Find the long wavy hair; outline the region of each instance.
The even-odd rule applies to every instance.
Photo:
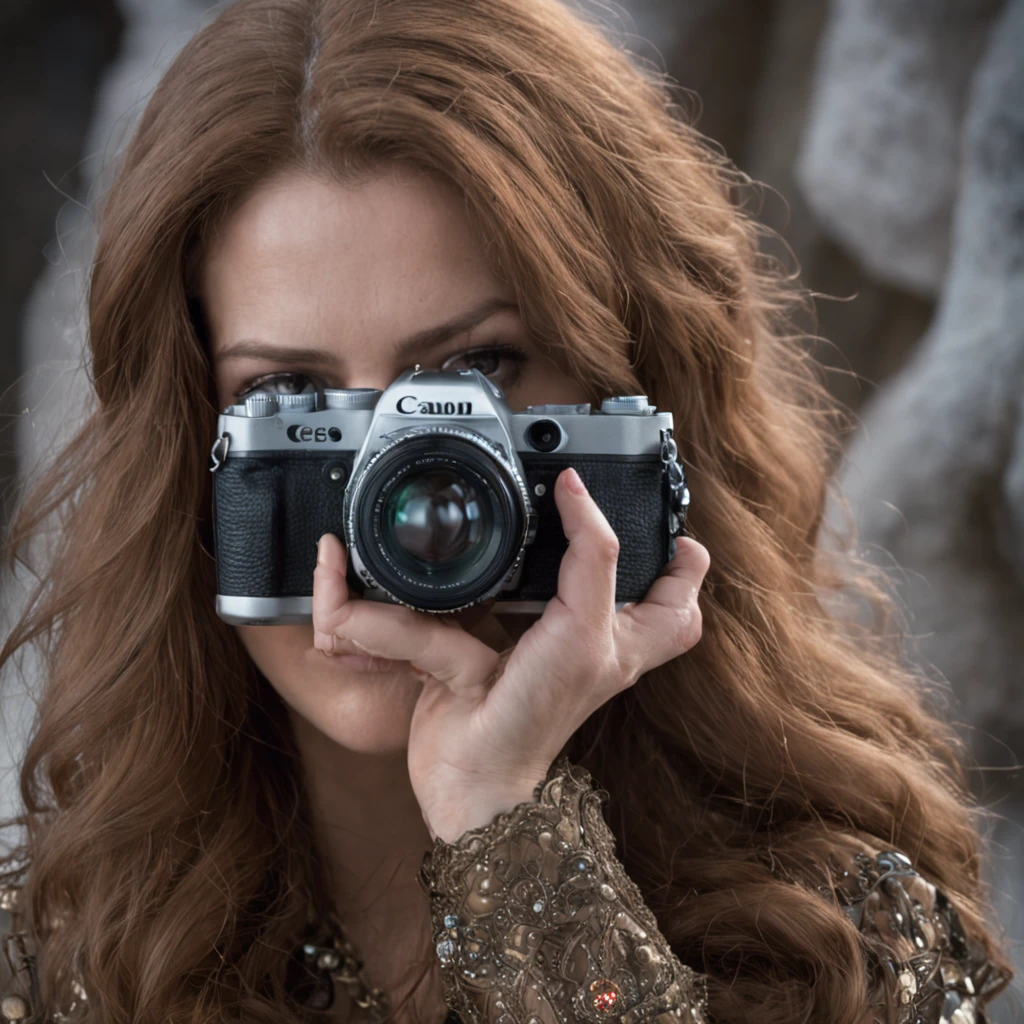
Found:
[[[901,850],[949,896],[971,937],[1000,965],[1008,964],[986,925],[977,812],[967,794],[962,749],[922,680],[901,664],[893,601],[854,550],[850,526],[833,546],[818,540],[845,413],[830,399],[808,341],[793,325],[803,295],[790,272],[759,255],[759,227],[740,205],[744,178],[687,123],[667,76],[634,63],[590,22],[550,0],[236,0],[191,39],[159,82],[102,204],[88,299],[89,368],[95,397],[81,428],[18,496],[6,557],[31,567],[38,580],[0,654],[0,666],[32,644],[44,677],[20,776],[22,844],[7,854],[0,879],[21,879],[39,943],[45,998],[66,1004],[74,964],[98,1018],[112,1023],[306,1020],[284,981],[283,961],[324,892],[296,750],[281,700],[255,668],[234,630],[215,615],[208,462],[218,411],[195,281],[209,234],[267,177],[286,167],[341,181],[399,159],[438,174],[461,189],[497,273],[513,284],[527,325],[553,359],[595,395],[642,392],[674,416],[693,495],[691,533],[711,550],[700,644],[607,703],[578,730],[565,750],[612,795],[606,812],[624,861],[680,959],[708,975],[711,1018],[720,1023],[861,1022],[868,985],[858,930],[817,888],[845,835],[860,834]],[[44,530],[53,543],[38,558],[27,549]]]

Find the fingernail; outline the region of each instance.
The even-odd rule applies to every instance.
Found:
[[[582,495],[587,493],[586,488],[581,478],[575,468],[570,467],[567,474],[566,481],[567,486],[571,492],[578,495]]]
[[[317,543],[317,565],[327,567],[329,559],[333,557],[328,554],[325,544],[325,539],[329,534],[322,535]],[[338,568],[335,564],[334,568]]]

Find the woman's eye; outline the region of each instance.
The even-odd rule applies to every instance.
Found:
[[[445,370],[476,369],[485,375],[494,379],[504,389],[510,387],[520,376],[522,365],[528,358],[527,354],[516,346],[503,344],[489,346],[458,353],[445,360],[440,367]]]
[[[285,395],[305,393],[315,393],[317,389],[316,383],[310,375],[299,372],[282,371],[263,375],[246,382],[235,395],[236,399],[241,399],[250,393],[258,390],[276,394]]]
[[[441,368],[450,370],[474,368],[494,380],[501,388],[506,389],[515,384],[520,375],[522,365],[529,357],[524,351],[513,345],[500,344],[456,353],[443,362]],[[279,395],[286,395],[317,392],[318,386],[323,387],[323,382],[307,373],[292,371],[276,371],[246,381],[235,394],[236,401],[241,401],[252,392],[261,391]]]

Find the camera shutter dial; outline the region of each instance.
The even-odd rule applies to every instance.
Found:
[[[655,407],[648,405],[647,395],[633,395],[631,396],[613,396],[602,401],[601,412],[608,414],[623,414],[644,415],[653,413]]]
[[[257,392],[245,397],[245,414],[249,417],[256,418],[272,416],[277,412],[277,400],[275,396],[265,392]]]
[[[295,394],[284,394],[276,396],[279,412],[308,412],[315,411],[317,397],[315,391]]]
[[[354,388],[350,389],[324,389],[325,404],[327,409],[373,409],[382,393],[381,389],[369,388]]]

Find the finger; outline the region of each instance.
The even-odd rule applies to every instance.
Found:
[[[407,660],[416,668],[433,676],[458,696],[474,700],[482,699],[489,688],[499,657],[496,652],[454,623],[445,624],[430,615],[397,605],[365,601],[349,602],[346,613],[334,630],[334,636],[354,644],[369,654],[396,660]]]
[[[340,596],[347,598],[347,587],[335,577],[345,569],[344,547],[324,537],[320,561],[314,574],[314,636],[322,638],[315,644],[325,650],[343,649],[349,644],[370,655],[395,660],[404,660],[437,679],[459,696],[479,701],[488,690],[500,656],[485,644],[470,635],[449,617],[447,622],[431,615],[401,606],[355,598],[343,599],[340,604],[331,604]]]
[[[710,565],[710,556],[706,547],[692,538],[682,537],[677,539],[677,550],[675,555],[652,585],[642,602],[622,607],[617,614],[619,622],[624,624],[638,664],[638,675],[660,665],[692,648],[700,640],[702,623],[698,594]]]
[[[328,654],[334,653],[333,640],[329,629],[324,625],[334,611],[346,604],[350,597],[346,581],[347,563],[347,550],[335,534],[327,533],[320,537],[317,548],[317,561],[314,571],[314,582],[312,604],[312,614],[314,630],[314,646]]]
[[[613,616],[619,541],[603,513],[586,489],[575,468],[568,468],[560,473],[555,484],[555,501],[561,517],[562,528],[569,543],[560,563],[557,590],[558,599],[588,623],[597,624]]]

